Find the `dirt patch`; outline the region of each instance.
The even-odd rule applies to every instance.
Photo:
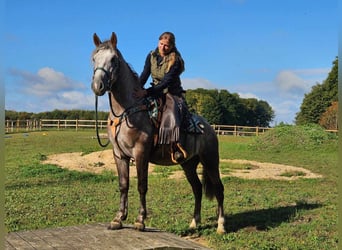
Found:
[[[287,165],[253,161],[236,159],[232,160],[228,159],[222,159],[221,162],[230,162],[234,164],[248,165],[252,166],[248,169],[232,169],[229,173],[221,176],[235,176],[240,178],[253,179],[266,179],[289,180],[294,180],[300,178],[321,178],[322,176],[314,173],[304,168],[296,167]],[[100,173],[105,170],[111,171],[116,174],[116,169],[113,157],[112,150],[104,150],[102,151],[95,152],[88,154],[84,154],[80,152],[56,154],[48,156],[47,159],[42,163],[48,164],[52,164],[72,170],[93,172],[94,173]],[[174,171],[170,177],[170,178],[179,179],[185,178],[183,171]],[[136,171],[135,167],[130,167],[130,176],[136,176]],[[149,174],[155,174],[153,171],[154,165],[150,163],[149,170]]]
[[[104,171],[111,171],[116,174],[117,173],[112,151],[113,150],[102,150],[104,151],[99,151],[88,154],[85,154],[81,152],[65,153],[49,155],[46,160],[43,161],[44,164],[52,164],[57,165],[62,168],[65,168],[71,170],[92,172],[98,174]],[[130,167],[130,176],[135,176],[137,175],[135,167]],[[153,167],[149,166],[149,173],[152,173]]]
[[[246,165],[251,165],[251,169],[236,169],[232,170],[232,176],[234,176],[249,179],[267,179],[288,180],[292,180],[300,178],[322,178],[322,176],[314,173],[304,168],[292,166],[281,164],[270,163],[264,162],[259,162],[247,160],[233,159],[235,160],[224,159],[220,162],[229,162],[237,164]]]

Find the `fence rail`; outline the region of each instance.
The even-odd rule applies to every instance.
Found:
[[[90,128],[95,129],[96,124],[96,120],[81,120],[75,119],[77,120],[63,119],[42,119],[38,120],[5,120],[5,129],[7,133],[11,132],[28,131],[38,131],[48,129],[55,129],[59,130],[64,129],[75,129],[76,131],[80,129],[88,129]],[[106,128],[107,120],[98,120],[98,128],[102,129]]]
[[[260,134],[264,133],[273,128],[265,127],[254,127],[248,126],[228,125],[211,125],[214,129],[217,134],[220,135],[225,135],[244,136],[257,136]]]
[[[50,129],[64,130],[67,129],[75,129],[76,131],[80,129],[95,129],[96,124],[96,120],[86,120],[54,119],[42,119],[38,120],[5,120],[5,132],[8,133],[12,132],[33,131],[38,131]],[[263,127],[242,126],[234,125],[211,125],[215,131],[219,135],[247,136],[257,136],[264,133],[273,128]],[[98,127],[101,129],[105,129],[107,125],[107,120],[98,120]],[[325,130],[329,132],[338,133],[338,130]]]

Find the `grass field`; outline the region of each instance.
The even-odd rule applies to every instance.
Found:
[[[227,233],[223,235],[216,235],[216,202],[203,199],[202,225],[196,230],[188,230],[193,210],[193,199],[190,186],[186,180],[168,179],[167,175],[180,167],[155,168],[160,174],[149,177],[149,190],[147,195],[148,217],[146,223],[148,227],[156,227],[182,236],[199,237],[212,249],[337,249],[338,240],[337,227],[337,139],[311,127],[301,129],[286,127],[261,137],[237,137],[225,136],[220,137],[220,157],[230,159],[242,159],[287,164],[305,168],[324,176],[319,179],[302,179],[291,181],[267,180],[249,180],[232,177],[224,177],[226,225]],[[27,133],[7,134],[5,138],[5,167],[6,171],[5,196],[6,229],[10,232],[14,231],[100,222],[109,222],[115,214],[119,204],[118,178],[109,172],[98,175],[61,169],[53,165],[44,165],[40,162],[50,154],[81,151],[85,153],[101,150],[93,136],[95,131],[46,131]],[[138,212],[138,196],[136,179],[132,177],[129,198],[129,211],[128,224],[133,223]],[[169,191],[165,193],[165,185]]]

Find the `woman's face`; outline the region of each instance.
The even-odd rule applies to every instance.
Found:
[[[172,49],[172,46],[167,39],[161,39],[160,41],[159,39],[158,47],[159,53],[161,56],[165,56],[165,55],[169,54]]]

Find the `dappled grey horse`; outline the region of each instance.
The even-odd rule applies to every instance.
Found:
[[[122,229],[122,221],[127,218],[128,210],[129,166],[130,160],[134,159],[137,171],[138,189],[140,196],[140,209],[134,225],[137,230],[145,230],[144,221],[147,213],[146,206],[146,197],[148,182],[148,162],[166,166],[174,164],[169,153],[165,153],[170,149],[162,145],[154,145],[155,128],[148,111],[145,98],[137,99],[132,96],[136,88],[141,88],[137,74],[132,69],[125,61],[117,47],[117,38],[114,32],[109,40],[102,42],[96,34],[92,37],[96,47],[92,54],[93,70],[92,89],[96,96],[102,96],[108,91],[109,95],[110,109],[107,129],[109,138],[113,146],[113,153],[119,178],[120,204],[118,212],[109,225],[108,229]],[[186,160],[180,164],[185,172],[186,177],[192,188],[195,199],[195,204],[193,218],[190,225],[191,229],[197,227],[201,219],[202,188],[209,199],[216,197],[218,205],[217,210],[218,220],[217,233],[224,233],[224,211],[223,207],[224,195],[224,188],[220,178],[219,169],[219,162],[218,139],[212,127],[202,118],[197,117],[202,125],[203,133],[181,133],[182,143],[188,154]],[[199,163],[203,165],[202,183],[198,176],[196,170]]]

